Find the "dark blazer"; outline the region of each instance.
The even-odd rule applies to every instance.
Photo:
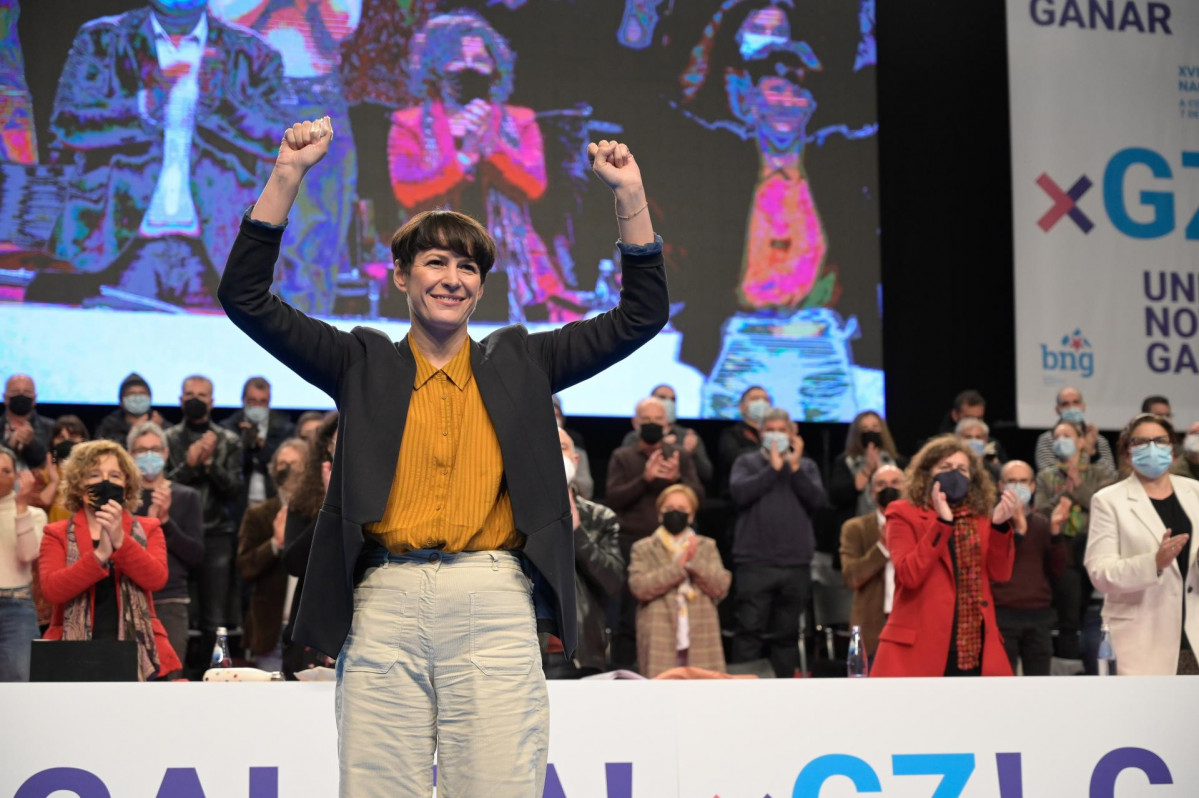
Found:
[[[269,411],[266,437],[257,448],[247,447],[247,440],[239,425],[246,420],[244,410],[238,410],[220,423],[222,427],[232,432],[242,440],[242,486],[240,495],[234,508],[234,519],[242,519],[249,506],[249,491],[251,475],[255,472],[261,472],[265,479],[266,499],[276,496],[276,487],[267,467],[281,443],[294,435],[294,426],[287,414],[273,409]]]
[[[879,636],[885,620],[885,569],[888,557],[877,547],[880,536],[877,511],[849,519],[841,526],[840,553],[843,576],[846,586],[854,591],[849,623],[860,627],[868,654],[873,656],[877,649]]]
[[[195,489],[178,482],[170,482],[171,504],[168,519],[162,526],[168,557],[169,577],[166,585],[154,594],[156,599],[171,598],[188,598],[188,569],[203,563],[204,549],[203,506],[201,494]],[[137,511],[136,515],[144,515],[149,507],[152,494],[151,490],[143,490],[142,502]]]
[[[351,625],[356,569],[377,544],[364,538],[363,527],[382,518],[397,464],[415,373],[415,361],[407,338],[395,342],[378,330],[358,326],[348,333],[303,314],[269,293],[283,229],[254,223],[247,218],[233,247],[217,294],[231,321],[298,375],[330,395],[339,409],[338,434],[329,489],[317,519],[295,631],[296,639],[332,656],[340,650]],[[522,326],[504,327],[480,341],[469,341],[472,370],[500,443],[516,529],[527,536],[524,553],[533,567],[539,630],[556,634],[572,655],[577,641],[572,524],[551,395],[588,378],[624,358],[655,336],[668,320],[669,301],[660,245],[650,248],[627,248],[622,258],[623,280],[620,303],[613,311],[545,333],[531,334]]]

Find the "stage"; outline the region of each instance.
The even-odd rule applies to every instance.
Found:
[[[1199,795],[1199,760],[1190,737],[1199,700],[1199,681],[1182,678],[1125,678],[1047,677],[1018,679],[796,680],[684,682],[550,682],[551,740],[545,798],[781,798],[807,796],[835,798],[880,792],[888,798],[1056,798],[1060,796],[1181,798]],[[172,683],[168,684],[0,684],[6,738],[0,770],[0,796],[39,798],[303,798],[337,795],[337,767],[332,684],[271,683],[245,684]]]

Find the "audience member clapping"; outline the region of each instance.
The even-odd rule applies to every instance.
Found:
[[[77,444],[85,442],[90,439],[86,426],[77,415],[64,415],[54,420],[51,432],[50,451],[43,466],[33,471],[38,483],[39,493],[36,503],[47,511],[49,523],[70,517],[71,513],[64,506],[58,489],[60,482],[61,467]]]
[[[34,476],[28,470],[18,471],[17,457],[11,450],[0,448],[0,682],[28,681],[31,641],[38,637],[39,630],[32,589],[33,575],[31,565],[37,560],[46,521],[46,513],[32,504],[36,493]]]
[[[996,505],[995,488],[975,451],[955,436],[940,436],[926,443],[910,464],[907,498],[891,502],[886,511],[886,541],[895,567],[896,589],[892,612],[882,631],[872,674],[878,676],[930,676],[1011,675],[1011,670],[996,623],[991,583],[1009,580],[1015,552],[1010,524],[1019,499],[1009,489]]]
[[[642,675],[652,678],[673,667],[688,666],[720,672],[726,669],[716,605],[727,595],[732,575],[724,568],[714,540],[696,534],[692,527],[699,500],[695,492],[684,485],[672,485],[661,492],[656,501],[658,526],[652,534],[633,544],[629,567],[629,587],[639,603],[636,612],[638,668]]]
[[[1127,478],[1096,493],[1092,500],[1090,532],[1085,554],[1085,566],[1096,587],[1106,595],[1101,616],[1109,626],[1119,675],[1199,674],[1194,648],[1199,642],[1199,572],[1195,562],[1195,546],[1191,540],[1199,521],[1199,482],[1168,473],[1172,459],[1174,430],[1166,418],[1143,413],[1128,423],[1118,441],[1117,452],[1121,466],[1132,471]]]
[[[869,513],[847,520],[841,528],[840,551],[843,575],[846,584],[854,593],[850,616],[850,624],[859,627],[869,656],[873,657],[877,650],[879,635],[892,608],[895,589],[895,572],[886,538],[885,510],[890,503],[900,498],[907,485],[906,474],[895,464],[882,464],[874,471],[868,487],[875,507]]]
[[[189,569],[199,567],[204,560],[203,504],[201,494],[193,488],[166,478],[170,455],[163,429],[153,421],[144,421],[135,425],[129,432],[126,445],[142,478],[141,499],[136,514],[157,519],[160,523],[167,552],[168,578],[165,586],[154,593],[155,610],[175,651],[181,660],[186,659],[189,630]]]
[[[804,441],[795,430],[786,409],[773,408],[766,412],[761,425],[761,448],[743,454],[735,461],[730,478],[730,495],[738,508],[733,545],[733,557],[736,569],[735,619],[736,627],[732,650],[733,662],[748,662],[762,657],[764,644],[769,640],[769,655],[776,677],[793,677],[798,667],[799,616],[807,607],[811,594],[811,566],[815,545],[813,514],[827,503],[816,462],[804,456]]]
[[[1070,498],[1062,497],[1052,509],[1052,517],[1033,509],[1033,497],[1036,486],[1033,468],[1023,461],[1011,460],[1002,467],[1000,490],[1013,492],[1019,498],[1012,520],[1012,528],[1017,537],[1011,578],[1005,582],[995,582],[992,587],[996,608],[996,618],[1012,670],[1016,672],[1019,661],[1024,676],[1050,675],[1053,650],[1052,633],[1057,619],[1053,601],[1053,582],[1061,577],[1067,567],[1068,549],[1062,529],[1071,505]]]
[[[770,394],[762,386],[751,386],[742,393],[738,407],[741,418],[722,431],[718,444],[718,456],[720,471],[720,495],[728,495],[728,480],[734,463],[741,454],[759,449],[760,437],[759,431],[763,418],[772,405]]]
[[[47,525],[40,549],[42,591],[54,607],[53,618],[45,638],[53,640],[124,640],[137,642],[139,680],[164,677],[182,666],[154,610],[152,593],[165,585],[168,578],[166,546],[158,519],[130,514],[141,500],[141,476],[131,457],[121,446],[107,440],[77,445],[64,467],[61,488],[67,508],[76,514],[72,518]]]
[[[965,417],[958,422],[953,433],[974,452],[980,459],[993,481],[998,481],[1000,474],[1001,462],[995,453],[996,449],[990,438],[990,433],[988,425],[980,419],[972,417]]]
[[[294,434],[294,426],[286,414],[270,409],[271,385],[265,378],[257,376],[248,379],[243,386],[242,408],[221,422],[221,426],[239,436],[241,443],[241,493],[233,511],[234,520],[242,518],[247,508],[260,503],[275,495],[276,487],[270,475],[269,464],[280,445]]]
[[[20,461],[28,468],[38,468],[44,466],[53,421],[36,414],[37,394],[33,379],[29,375],[15,374],[8,379],[5,386],[4,400],[5,408],[0,443],[15,453]]]
[[[693,429],[677,424],[677,394],[671,385],[660,384],[651,391],[650,396],[659,399],[664,404],[666,421],[663,439],[667,442],[683,448],[693,459],[700,481],[706,485],[710,484],[714,472],[714,468],[703,441]],[[621,445],[630,445],[636,442],[638,433],[635,429],[626,434]]]
[[[845,448],[833,461],[830,468],[828,494],[835,517],[835,528],[839,531],[845,522],[854,517],[868,516],[875,508],[873,491],[868,489],[874,473],[883,465],[906,466],[907,460],[899,454],[885,420],[877,412],[865,411],[855,417],[847,432]]]
[[[110,440],[123,446],[127,444],[130,432],[137,425],[150,420],[161,427],[166,424],[160,414],[152,409],[152,396],[149,384],[138,373],[130,373],[120,384],[118,394],[119,407],[103,418],[96,429],[96,439]]]
[[[1079,389],[1067,386],[1058,392],[1055,403],[1055,410],[1060,422],[1067,422],[1082,430],[1081,444],[1091,462],[1101,462],[1114,472],[1116,468],[1110,445],[1106,439],[1100,434],[1096,425],[1086,423],[1086,404]],[[1054,452],[1055,434],[1051,428],[1040,435],[1036,443],[1035,460],[1036,470],[1040,472],[1056,464],[1058,460]]]

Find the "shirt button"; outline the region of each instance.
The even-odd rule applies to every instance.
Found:
[[[442,474],[444,475],[448,475],[448,469],[444,470],[442,470]]]
[[[448,436],[448,431],[443,431],[443,436]]]

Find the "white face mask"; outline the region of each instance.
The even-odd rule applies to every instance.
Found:
[[[572,484],[576,474],[576,465],[572,458],[563,452],[563,458],[566,480],[568,486]]]

